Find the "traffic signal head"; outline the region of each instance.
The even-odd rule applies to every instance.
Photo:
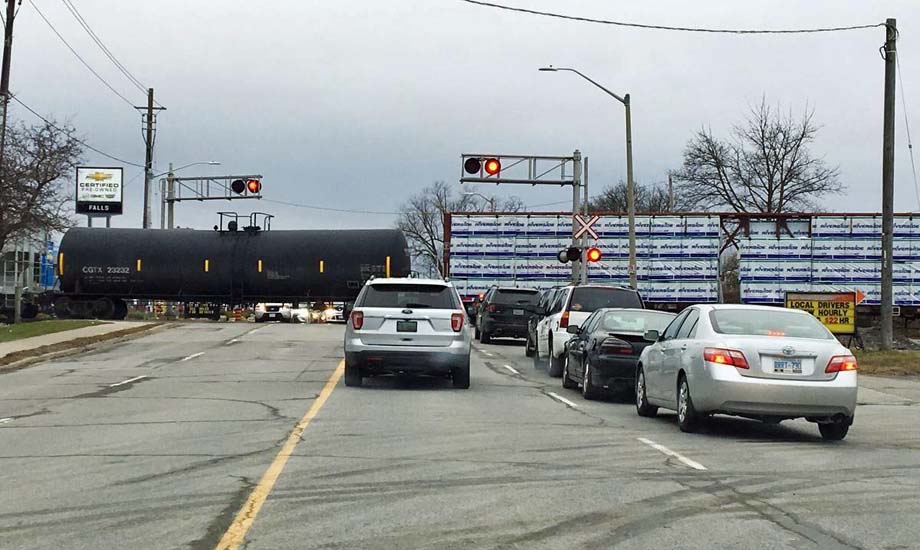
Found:
[[[471,174],[476,174],[480,172],[481,168],[481,160],[478,158],[472,157],[467,159],[464,163],[464,169],[466,173]]]
[[[602,258],[602,253],[600,249],[595,247],[590,247],[586,252],[586,260],[589,262],[597,262]]]
[[[261,190],[261,182],[256,179],[251,179],[246,182],[246,187],[250,194],[258,194]]]
[[[557,255],[557,259],[562,263],[572,262],[581,260],[581,249],[577,247],[570,247],[570,248],[561,250]]]
[[[237,179],[232,181],[230,186],[233,193],[240,195],[248,192],[248,194],[256,195],[260,193],[262,185],[260,180],[256,179],[251,179],[245,180],[241,179]]]
[[[246,189],[246,183],[243,179],[239,179],[231,181],[231,189],[234,193],[238,194],[242,194]]]
[[[501,169],[501,164],[499,160],[495,158],[485,159],[484,169],[485,167],[485,172],[489,175],[495,175],[499,173]]]

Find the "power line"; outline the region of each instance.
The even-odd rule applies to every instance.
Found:
[[[906,131],[910,159],[916,196],[918,203],[918,208],[920,208],[920,185],[918,185],[918,181],[915,163],[911,136],[910,131],[907,108],[900,62],[900,55],[896,55],[897,71],[901,90],[902,104],[904,115],[904,120]]]
[[[126,103],[133,108],[133,103],[120,93],[90,66],[63,37],[39,9],[32,0],[29,0],[30,5],[34,8],[41,18],[72,53],[79,59],[81,63],[105,85],[109,89]]]
[[[132,166],[143,168],[144,165],[125,160],[102,151],[75,137],[70,137],[87,148],[107,158]],[[58,126],[27,105],[15,95],[10,94],[10,97],[31,113],[49,125],[62,132],[69,133],[67,130]]]
[[[147,93],[147,87],[128,70],[126,66],[117,59],[111,51],[101,40],[97,34],[96,34],[71,0],[62,0],[65,6],[96,44],[109,59],[129,81],[143,93]],[[157,105],[163,106],[158,103]]]
[[[398,215],[402,212],[390,211],[380,211],[353,209],[347,209],[324,207],[291,202],[267,199],[261,199],[265,202],[300,208],[304,208],[313,210],[357,214],[386,215]],[[562,204],[568,204],[572,201],[557,201],[555,202],[531,205],[525,206],[525,209],[531,209],[546,206],[550,206]]]
[[[459,0],[463,2],[484,7],[574,21],[651,30],[680,31],[684,32],[734,34],[798,34],[832,32],[866,29],[885,26],[885,23],[869,24],[849,26],[794,29],[729,29],[690,27],[659,25],[599,19],[548,12],[516,7],[477,0]]]

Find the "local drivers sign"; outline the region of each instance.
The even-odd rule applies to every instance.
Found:
[[[828,328],[833,334],[855,334],[855,323],[857,296],[857,292],[785,292],[785,306],[788,308],[804,310],[812,314]]]
[[[105,216],[122,214],[123,206],[123,169],[108,167],[78,167],[76,175],[76,213],[83,214]]]

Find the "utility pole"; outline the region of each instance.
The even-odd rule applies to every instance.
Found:
[[[628,235],[629,254],[628,267],[630,288],[637,289],[636,243],[635,216],[635,185],[633,174],[632,140],[631,133],[631,109],[630,94],[626,93],[623,98],[623,103],[625,107],[626,124],[627,184]]]
[[[152,168],[154,141],[154,127],[153,102],[154,92],[153,88],[149,88],[146,115],[146,128],[145,143],[146,147],[145,170],[144,196],[143,203],[143,217],[142,226],[145,230],[150,227],[150,219],[151,215],[150,204],[150,188],[152,176]]]
[[[6,136],[7,120],[7,114],[9,102],[9,89],[11,58],[11,54],[13,35],[13,25],[16,11],[15,8],[16,0],[6,0],[6,14],[4,34],[4,45],[2,59],[2,73],[0,73],[0,108],[2,108],[0,134],[0,168],[4,165],[5,140]]]
[[[668,212],[673,212],[674,206],[674,199],[673,184],[672,173],[670,170],[668,173]]]
[[[583,162],[583,169],[581,175],[581,180],[583,190],[582,213],[585,219],[588,219],[588,157],[584,157]],[[580,280],[581,284],[587,284],[588,280],[589,262],[587,261],[588,237],[586,232],[581,239],[581,246],[582,256],[581,261],[582,271]]]
[[[897,36],[896,19],[890,17],[886,22],[886,40],[884,49],[885,70],[882,175],[882,258],[881,269],[880,326],[881,346],[882,350],[891,350],[893,342],[893,246],[894,168],[895,114],[896,68],[897,57],[896,46]]]
[[[578,247],[578,241],[575,237],[577,230],[577,226],[575,222],[574,216],[580,213],[581,205],[582,165],[582,157],[579,150],[575,150],[573,154],[573,180],[572,233],[573,235],[571,247]],[[581,264],[584,262],[574,261],[570,263],[572,270],[571,277],[572,284],[579,284],[581,276]]]
[[[168,216],[167,228],[174,229],[175,186],[175,174],[173,170],[173,164],[169,162],[169,170],[167,176],[167,191],[166,200]]]

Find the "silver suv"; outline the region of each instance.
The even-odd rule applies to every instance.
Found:
[[[362,386],[363,377],[402,372],[440,375],[450,377],[455,388],[468,388],[470,383],[470,367],[471,333],[465,325],[467,317],[458,294],[451,283],[438,279],[384,278],[369,280],[358,295],[346,326],[344,345],[345,349],[345,385],[350,386]]]

